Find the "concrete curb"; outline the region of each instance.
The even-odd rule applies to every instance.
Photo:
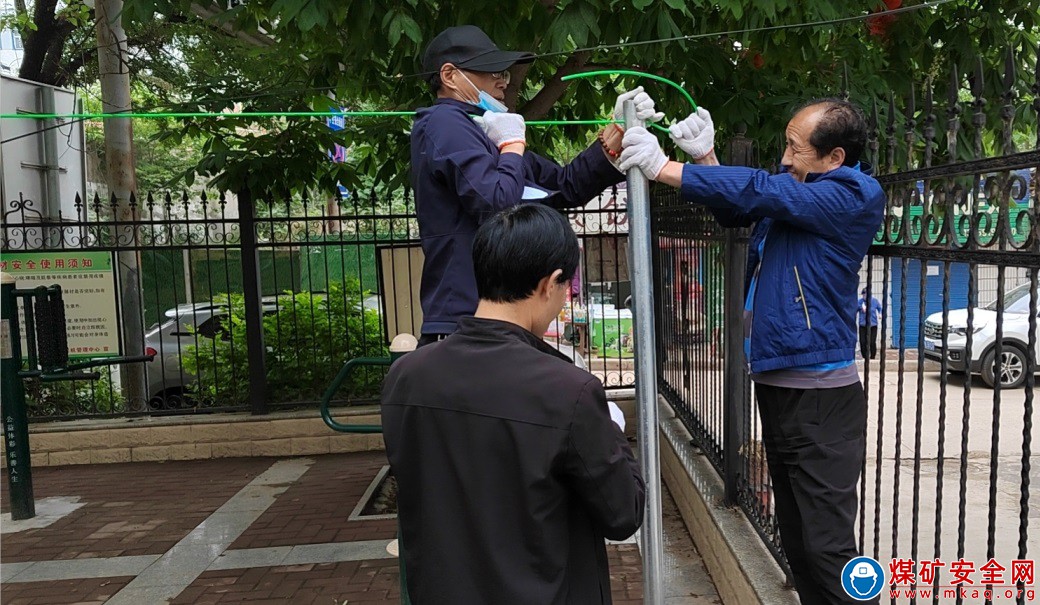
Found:
[[[798,605],[799,599],[794,591],[784,588],[786,577],[740,509],[722,506],[724,487],[721,479],[704,456],[695,453],[689,444],[691,436],[662,397],[660,404],[662,478],[672,492],[681,514],[713,580],[723,603],[745,605]]]
[[[290,412],[276,412],[261,417],[245,413],[226,413],[198,415],[78,420],[30,425],[30,451],[33,467],[148,461],[154,462],[232,457],[268,456],[297,456],[378,450],[384,447],[381,434],[350,434],[334,432],[325,425],[315,409]],[[377,405],[334,409],[334,414],[342,423],[379,424],[381,420]],[[0,463],[6,468],[6,457]]]

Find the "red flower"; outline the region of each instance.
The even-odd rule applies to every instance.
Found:
[[[866,26],[870,35],[886,38],[890,25],[896,21],[897,16],[891,15],[880,15],[866,19]],[[873,12],[883,12],[887,10],[894,10],[902,6],[902,0],[882,0],[884,4],[884,8],[880,7],[875,8]]]

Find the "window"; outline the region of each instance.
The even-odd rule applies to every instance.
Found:
[[[218,337],[225,341],[230,339],[230,334],[224,324],[227,316],[219,315],[210,318],[198,326],[196,333],[201,336],[214,339]]]
[[[1004,309],[1006,313],[1028,313],[1030,306],[1030,284],[1026,283],[1011,290],[1006,292],[1004,300]],[[998,300],[994,300],[984,307],[985,309],[996,311],[998,307]]]
[[[13,46],[14,50],[23,50],[23,45],[22,40],[18,31],[11,31],[13,42]]]

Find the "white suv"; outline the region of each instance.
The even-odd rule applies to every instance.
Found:
[[[1040,338],[1036,339],[1038,351],[1033,355],[1034,363],[1030,368],[1028,359],[1030,290],[1028,282],[1008,292],[1005,296],[1002,320],[1002,346],[999,366],[995,363],[997,327],[997,301],[980,308],[975,308],[972,323],[972,348],[970,361],[966,353],[966,339],[968,328],[967,309],[950,310],[948,318],[948,333],[945,353],[948,367],[951,371],[981,374],[983,381],[992,388],[999,379],[1001,388],[1017,388],[1023,384],[1029,371],[1035,373],[1039,370],[1036,360],[1040,358]],[[938,361],[942,361],[943,353],[942,329],[943,319],[941,312],[929,316],[924,325],[924,351],[927,358]]]

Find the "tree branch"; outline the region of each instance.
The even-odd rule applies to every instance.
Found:
[[[527,120],[543,119],[567,89],[568,83],[561,80],[563,77],[583,70],[590,54],[587,50],[571,55],[568,59],[556,72],[537,95],[526,104],[521,112]]]
[[[19,77],[33,81],[46,81],[41,79],[44,62],[46,58],[47,49],[50,44],[52,33],[55,27],[56,0],[40,0],[35,5],[33,13],[33,21],[37,28],[36,30],[29,30],[23,38],[23,55],[22,62],[19,72]]]
[[[71,22],[64,21],[57,24],[52,31],[45,53],[45,57],[41,67],[41,81],[57,86],[64,86],[69,78],[69,72],[65,71],[61,63],[66,42],[75,28]]]
[[[188,17],[180,14],[167,15],[162,22],[150,24],[140,31],[128,36],[126,40],[127,49],[149,48],[153,46],[165,46],[171,38],[171,33],[164,27],[169,24],[188,23]],[[97,49],[95,44],[81,51],[77,49],[65,54],[69,59],[64,64],[58,67],[59,73],[56,84],[62,86],[73,80],[77,72],[85,66],[97,60]],[[215,28],[211,28],[217,31],[224,32]]]

